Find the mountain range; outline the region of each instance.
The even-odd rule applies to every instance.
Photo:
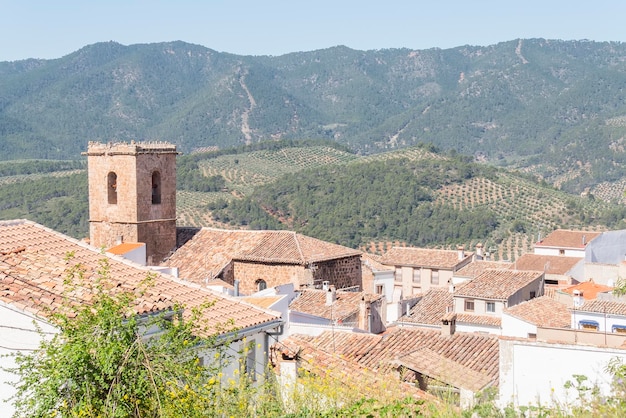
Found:
[[[450,49],[389,49],[360,51],[341,46],[309,52],[299,52],[278,56],[243,56],[217,52],[208,48],[179,41],[125,46],[114,42],[92,44],[59,59],[0,62],[0,159],[78,159],[89,141],[165,140],[176,144],[184,153],[283,139],[332,140],[366,155],[430,142],[441,149],[473,156],[477,160],[530,172],[567,191],[579,192],[603,182],[617,182],[624,177],[626,130],[626,43],[520,39],[487,46],[462,46]]]

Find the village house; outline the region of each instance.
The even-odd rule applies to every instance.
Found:
[[[501,408],[512,406],[516,408],[541,405],[547,408],[556,407],[567,410],[573,406],[580,406],[581,402],[580,394],[577,390],[577,376],[585,377],[584,386],[597,390],[597,396],[601,399],[611,393],[613,378],[608,366],[616,361],[624,363],[626,359],[626,330],[626,303],[622,302],[597,300],[585,303],[583,309],[576,308],[570,309],[571,317],[569,326],[563,327],[563,318],[559,319],[558,324],[546,324],[536,327],[536,333],[532,338],[500,337],[499,392],[498,404]],[[539,314],[547,318],[548,312],[543,311]]]
[[[401,299],[407,299],[414,295],[425,293],[432,288],[447,288],[451,282],[454,272],[472,261],[473,253],[467,253],[461,246],[457,251],[406,247],[394,247],[385,253],[380,261],[383,264],[394,268],[395,287],[401,289]]]
[[[543,255],[528,253],[518,258],[512,265],[511,268],[523,271],[544,271],[545,275],[545,284],[546,288],[562,288],[577,283],[578,280],[584,276],[584,259],[576,257],[547,255]]]
[[[470,281],[487,270],[496,269],[510,268],[514,263],[499,261],[493,261],[482,259],[476,259],[462,267],[454,272],[451,283],[451,292],[459,285]]]
[[[459,330],[468,331],[485,331],[499,334],[501,330],[501,316],[504,309],[534,298],[543,295],[544,272],[522,271],[507,269],[492,269],[484,272],[472,280],[458,288],[453,295],[454,311],[457,315],[457,326]]]
[[[560,302],[548,296],[541,296],[518,304],[514,306],[505,308],[501,317],[501,323],[502,335],[511,337],[528,338],[534,339],[537,335],[537,330],[539,327],[562,328],[569,328],[571,321],[570,305]]]
[[[338,326],[360,332],[381,333],[386,329],[386,301],[383,295],[375,295],[364,292],[355,292],[336,290],[330,285],[323,289],[307,289],[296,292],[297,295],[289,305],[289,334],[299,334],[318,335],[324,331]]]
[[[218,339],[234,357],[232,362],[222,364],[225,376],[231,374],[238,368],[236,361],[245,341],[255,347],[247,353],[246,371],[254,376],[262,376],[265,371],[268,348],[282,330],[283,322],[278,313],[212,291],[203,287],[152,270],[110,253],[104,254],[96,248],[30,221],[22,220],[0,221],[0,281],[2,285],[0,292],[0,326],[3,330],[0,344],[1,372],[0,397],[4,401],[15,392],[10,382],[16,378],[5,370],[13,365],[11,354],[37,349],[41,336],[51,336],[58,331],[47,321],[47,317],[60,309],[64,297],[69,290],[65,282],[68,277],[68,271],[79,262],[84,271],[84,279],[93,284],[97,278],[102,259],[109,263],[109,277],[115,289],[137,293],[134,308],[138,315],[150,316],[171,312],[175,306],[184,306],[183,319],[190,315],[190,309],[202,307],[200,320],[207,330],[214,330]],[[88,304],[93,296],[88,285],[74,282],[70,295],[76,303]],[[3,402],[0,413],[10,415],[12,410],[10,404]],[[144,289],[148,273],[155,275],[151,285]]]
[[[558,229],[549,234],[543,239],[540,238],[534,245],[534,254],[540,255],[563,256],[584,258],[589,244],[593,240],[601,234],[599,232]]]
[[[196,230],[192,237],[179,248],[161,265],[177,269],[181,278],[203,285],[216,278],[236,286],[241,294],[249,295],[266,288],[291,283],[298,289],[309,288],[321,288],[323,283],[327,281],[338,289],[348,288],[361,289],[361,251],[323,241],[290,231],[227,230],[212,228],[201,228]]]
[[[370,370],[381,376],[388,376],[394,372],[397,380],[401,379],[412,382],[422,390],[434,393],[439,392],[452,395],[462,407],[469,407],[475,400],[475,395],[484,389],[498,386],[498,338],[493,336],[463,333],[443,333],[438,330],[431,330],[396,326],[379,335],[334,331],[327,331],[316,337],[300,335],[294,335],[273,346],[273,351],[295,359],[316,353],[316,358],[325,358],[330,355],[339,357],[350,364],[356,363],[360,370]],[[306,361],[300,363],[307,368]]]

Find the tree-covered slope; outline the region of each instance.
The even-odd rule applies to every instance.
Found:
[[[210,146],[223,148],[277,139],[331,139],[366,154],[428,142],[498,164],[526,168],[567,189],[578,192],[603,181],[616,181],[623,177],[626,106],[626,44],[532,39],[504,42],[494,45],[422,50],[394,49],[359,51],[343,47],[288,54],[276,57],[232,55],[181,42],[124,46],[113,42],[90,45],[59,59],[0,62],[0,159],[31,158],[76,159],[87,141],[162,139],[175,143],[183,153]]]

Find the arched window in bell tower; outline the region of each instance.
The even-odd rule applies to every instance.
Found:
[[[107,186],[108,204],[117,204],[117,176],[115,172],[109,172],[107,176]]]
[[[152,173],[152,204],[160,204],[161,202],[161,183],[160,172],[156,171]]]

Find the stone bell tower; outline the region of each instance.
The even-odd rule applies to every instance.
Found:
[[[163,142],[131,142],[129,143],[109,143],[89,142],[87,151],[88,163],[90,241],[93,246],[107,248],[123,242],[141,242],[146,244],[147,264],[157,264],[176,247],[176,159],[177,153],[175,145]]]

